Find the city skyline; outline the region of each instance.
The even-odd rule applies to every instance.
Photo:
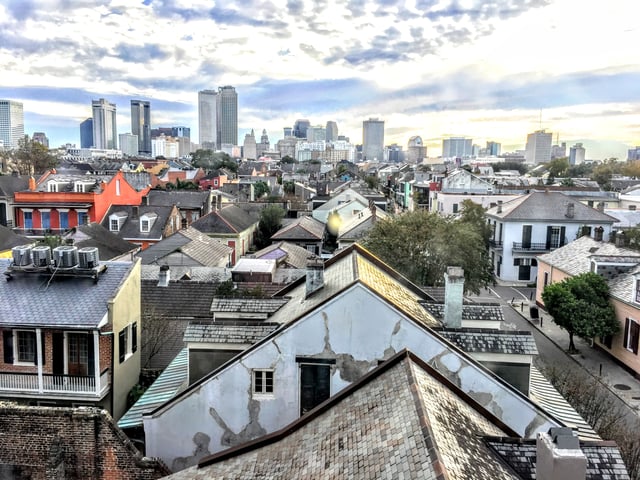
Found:
[[[226,2],[223,8],[202,0],[145,0],[137,4],[115,0],[89,9],[86,2],[70,0],[62,2],[10,1],[0,4],[0,57],[5,69],[0,81],[0,97],[24,103],[25,133],[46,132],[52,147],[67,142],[79,144],[79,123],[91,116],[91,99],[104,98],[117,105],[118,134],[131,132],[130,100],[138,99],[152,103],[152,128],[182,125],[191,127],[193,140],[198,138],[198,91],[232,84],[238,93],[238,145],[251,129],[266,129],[273,144],[300,118],[308,118],[313,126],[336,121],[340,132],[356,143],[362,138],[362,122],[371,117],[385,120],[385,143],[406,146],[410,136],[421,135],[431,157],[440,153],[443,136],[465,136],[483,147],[486,141],[500,141],[503,152],[524,148],[528,134],[543,128],[569,145],[584,143],[588,159],[609,156],[626,157],[626,151],[640,142],[640,67],[635,49],[638,27],[635,21],[640,5],[627,0],[610,0],[606,12],[595,2],[572,0],[499,0],[490,4],[474,0],[397,2],[335,1],[330,7],[293,2]]]

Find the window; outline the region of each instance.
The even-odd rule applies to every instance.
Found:
[[[24,221],[24,228],[27,229],[32,229],[33,227],[33,218],[32,211],[23,211]]]
[[[69,228],[68,211],[59,211],[59,220],[60,228],[65,230]]]
[[[453,214],[458,213],[458,209],[459,207],[457,203],[454,203],[452,208]]]
[[[40,210],[41,218],[41,228],[45,229],[49,229],[51,228],[50,215],[50,211],[48,210]]]
[[[110,219],[110,231],[116,232],[119,231],[119,222],[117,218],[115,219]]]
[[[273,381],[274,377],[274,373],[273,370],[253,370],[253,393],[258,395],[263,394],[269,395],[274,393],[274,385]]]
[[[16,362],[23,363],[35,364],[36,360],[36,336],[35,331],[20,330],[16,330],[14,337],[16,357]]]
[[[637,355],[640,337],[640,325],[634,320],[626,317],[623,343],[624,347],[628,350],[632,352]]]
[[[120,196],[121,194],[120,185],[120,181],[121,180],[117,179],[115,184],[116,196]]]
[[[640,303],[640,280],[636,280],[635,291],[635,301],[636,303]]]
[[[88,218],[88,213],[85,211],[78,211],[77,215],[78,217],[78,225],[85,225],[89,223]]]
[[[58,183],[54,181],[51,181],[47,183],[47,191],[50,192],[59,192]]]
[[[552,249],[557,248],[563,246],[565,243],[565,227],[558,227],[548,226],[547,230],[546,249]]]
[[[144,232],[149,232],[150,228],[150,224],[149,220],[143,219],[142,218],[140,225],[141,223],[141,231]]]
[[[549,283],[549,272],[544,272],[544,282],[543,286],[545,286],[546,287]]]
[[[137,351],[137,322],[128,325],[119,332],[118,339],[118,344],[119,362],[122,363]]]

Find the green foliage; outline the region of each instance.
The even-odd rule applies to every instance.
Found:
[[[292,181],[285,181],[283,184],[283,189],[285,194],[291,195],[295,194],[295,183]]]
[[[288,155],[284,155],[286,156],[282,157],[280,162],[286,164],[290,164],[297,163],[295,159]]]
[[[365,181],[369,189],[377,190],[379,186],[380,181],[378,177],[374,175],[369,175],[365,177]]]
[[[567,172],[569,168],[569,162],[568,158],[564,157],[562,158],[557,158],[552,160],[546,164],[546,168],[549,173],[549,177],[561,177],[566,176]]]
[[[614,159],[609,159],[593,168],[591,175],[591,179],[595,181],[605,190],[611,190],[611,179],[613,175],[622,173],[623,168],[623,164],[619,163]]]
[[[613,308],[609,302],[609,290],[606,281],[600,276],[592,272],[587,272],[546,286],[541,295],[546,308],[556,324],[568,332],[570,339],[569,351],[575,352],[574,335],[586,338],[602,337],[616,334],[620,328]]]
[[[200,149],[191,153],[192,163],[193,166],[202,168],[207,171],[210,171],[222,168],[229,170],[235,173],[238,169],[238,165],[226,152],[215,152],[209,149]]]
[[[268,195],[271,191],[271,190],[266,182],[262,181],[258,181],[254,183],[254,194],[256,199],[258,199],[265,195]]]
[[[56,235],[45,235],[43,239],[39,240],[37,243],[38,246],[47,246],[53,249],[59,246],[63,245],[63,241],[61,237]]]
[[[475,204],[470,205],[466,204],[459,218],[445,217],[423,210],[408,212],[388,220],[377,222],[362,242],[364,246],[412,281],[420,285],[439,286],[443,284],[444,274],[448,266],[461,266],[465,271],[465,290],[476,293],[492,281],[492,269],[486,246],[488,239],[488,232],[484,217],[480,218],[480,210],[475,209]]]
[[[181,190],[197,190],[198,188],[198,184],[197,186],[194,182],[187,180],[176,179],[176,189]]]
[[[519,162],[495,162],[497,163],[492,163],[492,167],[495,173],[502,170],[517,170],[522,176],[527,172],[528,168],[526,164]]]
[[[12,151],[7,153],[7,159],[14,164],[19,174],[24,175],[38,175],[42,174],[49,169],[56,167],[59,162],[57,158],[50,154],[48,148],[38,142],[34,142],[27,134],[19,142],[18,148]]]
[[[271,236],[277,232],[281,227],[285,213],[284,209],[277,205],[270,205],[261,210],[260,218],[254,241],[256,248],[261,249],[271,244]]]

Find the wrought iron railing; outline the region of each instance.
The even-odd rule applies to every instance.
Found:
[[[101,374],[99,378],[99,385],[96,385],[95,376],[60,375],[48,374],[42,374],[42,384],[40,384],[38,374],[36,373],[20,373],[8,372],[0,373],[0,391],[5,392],[40,393],[55,394],[99,395],[103,394],[109,387],[109,369],[105,369]]]

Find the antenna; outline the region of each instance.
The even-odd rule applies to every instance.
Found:
[[[539,118],[539,130],[542,130],[542,109],[540,109]]]

